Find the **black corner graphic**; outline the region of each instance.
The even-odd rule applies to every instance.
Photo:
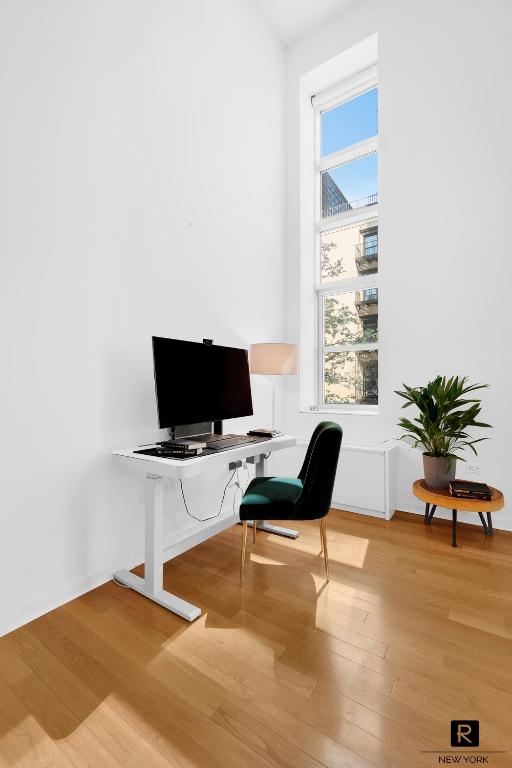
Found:
[[[475,720],[451,720],[451,746],[459,748],[464,747],[479,747],[479,721]]]

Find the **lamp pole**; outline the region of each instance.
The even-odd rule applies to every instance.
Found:
[[[273,375],[271,376],[272,382],[272,429],[274,430],[276,425],[275,422],[275,395],[276,381],[276,377],[277,376]]]

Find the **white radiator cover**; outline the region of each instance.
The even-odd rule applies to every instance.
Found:
[[[368,446],[342,445],[333,495],[332,507],[377,516],[387,520],[392,519],[396,506],[396,490],[398,451],[396,444],[386,444],[376,446]]]
[[[396,507],[396,495],[398,448],[395,442],[391,441],[380,445],[367,446],[342,444],[337,474],[333,492],[332,507],[382,518],[388,520],[392,518]],[[270,465],[272,474],[297,475],[303,460],[307,446],[307,441],[299,441],[296,448],[281,452],[280,456],[273,457]]]

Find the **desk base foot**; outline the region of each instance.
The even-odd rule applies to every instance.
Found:
[[[128,587],[138,592],[149,599],[186,620],[192,622],[201,615],[201,609],[162,589],[157,591],[153,592],[146,586],[144,579],[126,570],[115,572],[114,576],[115,580]]]
[[[281,526],[271,524],[263,520],[258,526],[258,530],[294,539],[298,538],[299,534],[299,531]]]
[[[257,530],[293,539],[297,539],[299,536],[299,531],[281,526],[271,524],[265,521],[260,521],[257,526]],[[249,527],[253,527],[253,521],[247,521]],[[237,523],[241,525],[241,522]]]

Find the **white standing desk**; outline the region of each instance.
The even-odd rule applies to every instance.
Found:
[[[240,460],[254,463],[256,477],[265,476],[266,457],[272,452],[295,446],[297,438],[285,435],[258,443],[250,443],[215,453],[183,460],[157,457],[134,453],[134,450],[121,450],[113,452],[114,464],[145,475],[145,558],[144,579],[125,570],[114,573],[115,580],[132,589],[191,622],[201,615],[201,609],[168,592],[163,589],[163,567],[164,559],[163,524],[164,512],[162,479],[167,478],[177,480],[185,480],[217,470]],[[171,558],[178,555],[237,522],[230,509],[213,520],[198,523],[187,536],[176,541],[171,548]],[[265,521],[259,521],[258,529],[294,538],[298,536],[298,531],[269,524]],[[212,510],[205,510],[204,517],[210,517]]]

